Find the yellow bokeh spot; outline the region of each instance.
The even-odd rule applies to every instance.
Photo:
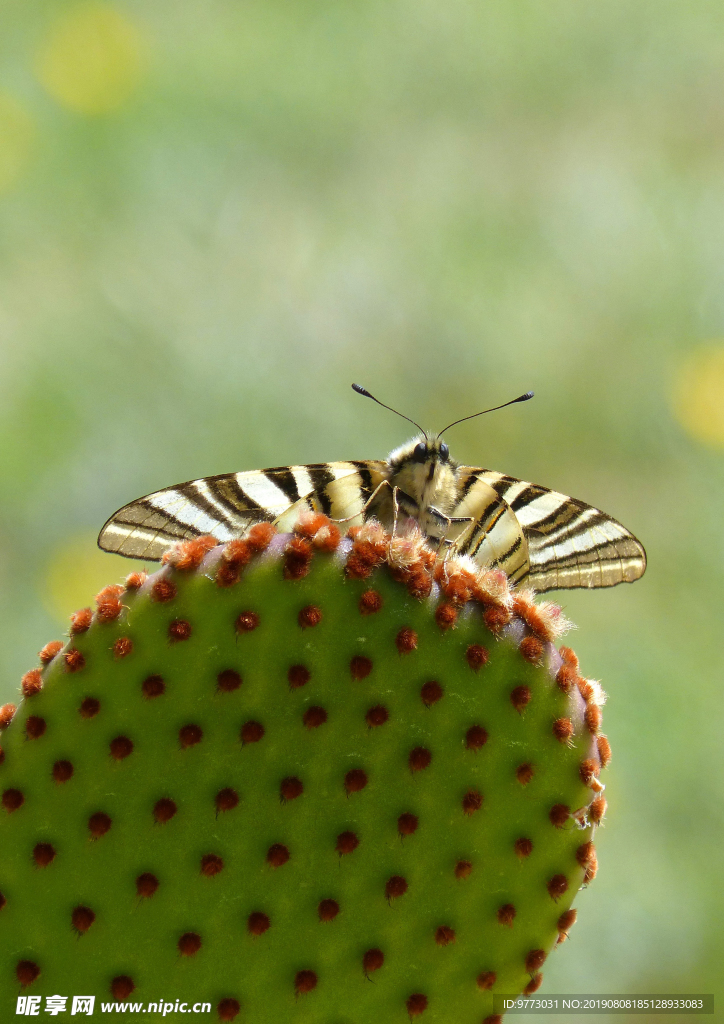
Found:
[[[94,607],[94,596],[106,585],[123,581],[129,573],[138,570],[141,566],[136,561],[101,552],[96,545],[96,534],[77,535],[68,539],[58,547],[51,557],[42,586],[42,598],[47,611],[56,619],[67,624],[70,614],[83,607]]]
[[[33,122],[27,111],[9,94],[0,91],[0,193],[12,186],[20,175],[29,155],[33,137]]]
[[[678,420],[691,436],[707,445],[724,448],[724,343],[700,347],[690,354],[679,369],[675,383],[674,406]]]
[[[38,77],[50,95],[62,105],[74,111],[90,115],[101,114],[114,110],[123,104],[136,88],[142,73],[143,55],[143,38],[137,27],[117,10],[107,4],[91,3],[72,7],[56,22],[38,53],[36,63]]]

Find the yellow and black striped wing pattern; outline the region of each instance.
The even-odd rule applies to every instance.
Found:
[[[506,505],[519,525],[518,536],[511,531],[509,519],[505,525],[510,542],[493,563],[504,569],[515,583],[524,583],[539,592],[560,589],[611,587],[623,582],[633,582],[642,576],[646,567],[646,553],[640,542],[616,520],[590,505],[561,493],[490,470],[460,467],[458,477],[461,499],[453,514],[464,515],[480,490],[486,498],[491,490]],[[491,561],[483,555],[486,538],[476,528],[462,548],[480,562]],[[528,559],[523,559],[523,548]]]
[[[385,476],[386,463],[373,462],[338,462],[282,467],[201,478],[158,491],[131,502],[115,513],[104,526],[97,543],[104,550],[129,557],[147,560],[159,560],[176,542],[210,534],[222,543],[238,537],[254,522],[271,521],[283,528],[291,526],[302,509],[307,508],[323,512],[333,518],[363,522],[365,501]]]

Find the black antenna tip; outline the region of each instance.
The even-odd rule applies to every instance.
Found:
[[[520,396],[514,402],[520,402],[529,400],[534,397],[534,391],[530,391]]]
[[[371,394],[363,387],[357,384],[352,383],[352,388],[355,392],[366,397],[372,398]]]

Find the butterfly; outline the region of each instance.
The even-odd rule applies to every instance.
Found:
[[[456,420],[437,435],[430,435],[404,415],[422,433],[393,451],[386,460],[341,461],[300,466],[286,466],[207,477],[178,484],[141,497],[117,511],[103,526],[98,539],[100,549],[132,558],[157,561],[178,542],[209,534],[222,543],[240,536],[255,522],[272,521],[282,532],[292,528],[303,510],[320,511],[347,529],[373,518],[392,532],[412,520],[438,549],[469,556],[480,565],[504,570],[513,586],[522,584],[539,592],[561,589],[608,587],[640,578],[646,569],[646,553],[641,543],[615,519],[588,504],[551,489],[490,470],[456,464],[441,436],[448,428],[482,413]],[[354,390],[401,416],[357,384]],[[534,393],[529,392],[496,409],[530,399]]]

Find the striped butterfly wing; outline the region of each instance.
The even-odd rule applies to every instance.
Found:
[[[283,529],[292,525],[303,508],[320,511],[335,518],[362,517],[364,503],[381,479],[385,464],[376,462],[335,462],[300,466],[282,467],[208,477],[182,483],[139,498],[117,511],[102,528],[98,540],[99,547],[110,552],[137,559],[158,560],[179,541],[209,534],[222,543],[239,536],[254,522],[272,521]]]
[[[493,471],[466,468],[461,484],[471,492],[482,483],[486,484],[505,502],[519,523],[527,544],[529,563],[528,571],[513,580],[517,583],[524,582],[539,592],[560,589],[611,587],[623,582],[633,582],[642,576],[646,567],[646,553],[640,542],[616,520],[588,504],[555,491]]]

